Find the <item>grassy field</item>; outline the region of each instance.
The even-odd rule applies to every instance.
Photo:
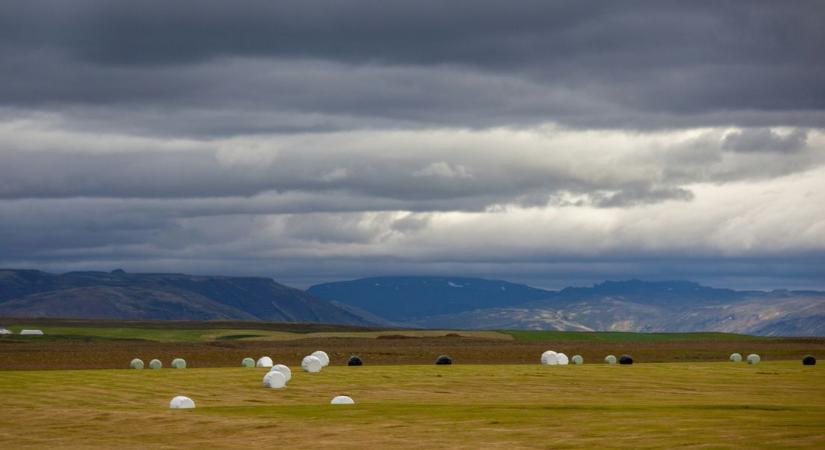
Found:
[[[271,390],[259,387],[264,370],[235,368],[160,370],[0,371],[0,448],[235,448],[239,447],[388,448],[817,448],[825,448],[825,372],[823,366],[805,367],[798,362],[769,362],[754,366],[729,363],[663,363],[609,366],[603,364],[557,367],[533,365],[391,365],[358,367],[330,366],[318,375],[297,371],[285,390]],[[196,410],[168,410],[168,400],[178,394],[192,397],[197,404]],[[351,395],[358,403],[353,406],[329,406],[328,401],[337,394]]]
[[[156,342],[206,342],[220,340],[269,340],[274,341],[321,338],[367,338],[440,337],[457,334],[465,337],[522,341],[527,342],[599,342],[614,343],[637,342],[677,342],[690,341],[694,342],[709,341],[718,342],[770,340],[775,338],[712,332],[678,333],[598,332],[535,331],[531,330],[476,331],[426,330],[332,330],[314,331],[310,328],[299,331],[291,331],[286,327],[281,329],[254,328],[255,322],[248,322],[244,328],[205,326],[198,328],[179,328],[171,324],[166,327],[154,326],[103,326],[80,323],[71,325],[61,324],[56,325],[33,322],[12,325],[7,327],[18,334],[21,329],[34,328],[43,330],[46,336],[33,338],[12,335],[11,339],[24,340],[75,340],[79,339],[102,340],[144,340]]]
[[[576,332],[554,331],[512,330],[504,332],[521,341],[592,342],[610,342],[614,343],[627,342],[651,342],[712,341],[716,342],[723,341],[744,341],[767,340],[772,338],[737,334],[714,332],[650,333],[628,332]]]
[[[185,357],[193,367],[236,367],[243,357],[268,355],[291,364],[298,364],[303,356],[319,348],[327,350],[335,362],[342,363],[352,354],[360,355],[370,365],[429,364],[440,354],[448,354],[461,364],[513,364],[537,362],[541,353],[548,349],[583,355],[587,362],[601,361],[605,355],[629,353],[639,362],[725,361],[731,352],[759,353],[766,361],[800,359],[804,354],[825,355],[825,337],[772,338],[720,333],[668,333],[419,330],[369,329],[333,325],[248,322],[174,322],[152,321],[132,322],[50,319],[41,321],[17,319],[14,323],[1,323],[17,332],[25,327],[45,330],[46,336],[0,336],[0,370],[81,369],[112,369],[126,367],[132,358],[171,360],[175,356]]]
[[[26,341],[35,339],[48,340],[75,340],[88,338],[92,340],[144,340],[156,342],[206,342],[220,340],[240,340],[277,341],[303,339],[348,338],[393,338],[438,337],[459,333],[463,336],[481,338],[510,340],[514,339],[511,334],[492,331],[468,331],[422,330],[346,331],[314,331],[302,332],[240,328],[196,328],[190,329],[168,328],[120,327],[64,326],[40,325],[34,324],[21,324],[7,327],[16,334],[5,338]],[[19,330],[33,328],[44,330],[45,336],[18,336]]]

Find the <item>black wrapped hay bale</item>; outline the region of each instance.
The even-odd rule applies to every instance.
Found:
[[[802,360],[802,364],[807,366],[811,366],[816,365],[816,359],[814,356],[810,355],[806,355]]]
[[[451,365],[452,363],[452,358],[446,355],[441,355],[437,358],[436,363],[438,365]]]
[[[360,357],[356,355],[352,355],[349,359],[347,364],[349,365],[347,366],[362,366],[363,362]]]
[[[619,359],[619,364],[624,365],[632,365],[633,363],[633,358],[629,355],[621,355]]]

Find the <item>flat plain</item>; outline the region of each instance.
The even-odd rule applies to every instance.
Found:
[[[771,338],[712,333],[585,333],[429,330],[383,330],[264,324],[139,324],[46,322],[13,324],[10,328],[39,327],[47,333],[42,337],[2,337],[0,348],[0,448],[228,448],[272,446],[302,448],[634,448],[825,448],[825,367],[801,365],[802,354],[825,354],[824,338]],[[295,376],[284,390],[272,390],[260,386],[266,369],[239,368],[242,357],[268,355],[292,368]],[[166,365],[177,356],[187,358],[189,369],[127,370],[131,358],[161,358]],[[329,352],[333,364],[317,375],[300,371],[301,357],[319,348]],[[549,349],[585,356],[582,366],[540,366],[540,352]],[[726,362],[731,351],[762,354],[763,362],[757,365]],[[167,403],[175,395],[188,395],[198,404],[195,410],[170,410]],[[606,353],[633,355],[637,362],[629,367],[601,363]],[[355,406],[328,405],[334,395],[352,395]],[[451,354],[456,364],[436,367],[432,361],[441,353]],[[366,363],[361,368],[344,365],[350,354],[359,354]]]
[[[260,386],[265,369],[229,368],[130,370],[0,371],[0,394],[4,408],[0,420],[0,447],[7,448],[236,448],[240,447],[353,448],[821,448],[825,445],[825,387],[822,366],[805,367],[795,360],[750,366],[742,363],[652,363],[618,367],[597,363],[578,366],[503,365],[427,365],[329,366],[318,374],[305,374],[293,366],[294,378],[284,390],[272,390]],[[198,404],[195,410],[170,410],[167,403],[174,395],[188,395]],[[358,404],[351,406],[331,406],[329,400],[338,394],[351,395]]]
[[[439,354],[449,354],[460,364],[529,364],[538,362],[540,354],[547,348],[582,355],[587,362],[600,361],[607,354],[630,354],[639,362],[679,362],[726,361],[731,352],[760,354],[766,361],[783,360],[799,360],[806,354],[825,355],[825,337],[800,337],[792,338],[765,337],[720,333],[656,333],[600,332],[420,330],[370,329],[325,325],[246,322],[119,322],[64,320],[14,321],[8,319],[2,324],[17,332],[24,328],[40,328],[47,334],[39,337],[11,336],[0,337],[0,370],[113,369],[124,368],[132,358],[170,360],[175,357],[185,357],[192,368],[235,367],[244,356],[256,358],[266,355],[290,365],[298,365],[304,355],[318,349],[327,350],[334,364],[343,364],[353,353],[361,356],[368,365],[385,364],[431,364]]]

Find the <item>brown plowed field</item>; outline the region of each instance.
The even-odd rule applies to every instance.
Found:
[[[319,349],[325,350],[330,356],[333,365],[342,365],[352,353],[361,356],[365,364],[431,364],[441,353],[452,356],[456,364],[537,363],[542,352],[549,349],[564,352],[568,355],[581,354],[587,363],[601,362],[606,354],[631,354],[637,362],[699,361],[725,361],[731,352],[760,354],[764,360],[800,359],[806,354],[813,354],[821,360],[825,355],[825,338],[787,338],[781,339],[725,342],[699,341],[655,342],[577,342],[561,341],[531,342],[460,337],[386,338],[351,338],[314,338],[277,341],[224,341],[179,343],[140,341],[43,341],[22,342],[18,340],[0,339],[0,369],[62,369],[127,368],[130,360],[138,356],[146,362],[157,357],[167,366],[173,357],[184,357],[190,367],[236,367],[244,357],[271,356],[274,361],[293,366],[299,365],[303,356]]]

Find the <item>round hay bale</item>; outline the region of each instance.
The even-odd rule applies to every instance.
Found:
[[[151,369],[155,369],[155,370],[163,368],[163,364],[160,360],[156,359],[152,359],[149,364],[149,368]]]
[[[347,366],[362,366],[363,362],[360,357],[356,355],[352,355],[348,360]]]
[[[144,368],[144,364],[142,360],[138,358],[134,358],[130,363],[130,368],[133,369],[137,369],[139,370]]]
[[[575,355],[571,358],[571,362],[576,365],[580,365],[584,363],[583,357],[580,355]]]
[[[291,369],[285,365],[281,364],[275,364],[270,370],[270,372],[276,371],[282,373],[286,379],[287,382],[291,381],[292,375]]]
[[[742,361],[742,355],[739,353],[732,353],[729,358],[729,359],[731,362],[735,362],[737,363]]]
[[[285,387],[287,380],[284,374],[276,370],[268,372],[263,379],[263,386],[275,389],[279,389]]]
[[[317,350],[310,355],[314,356],[320,360],[322,364],[322,367],[326,367],[330,364],[330,360],[328,355],[325,351]]]
[[[552,350],[548,350],[543,352],[540,360],[542,365],[556,365],[558,362],[558,353]]]
[[[811,366],[816,365],[816,359],[814,356],[810,355],[806,355],[802,360],[802,364],[807,366]]]
[[[619,359],[619,364],[624,365],[632,365],[634,361],[633,362],[633,358],[629,355],[624,354],[626,355],[621,355]]]
[[[563,353],[558,353],[557,356],[558,365],[568,365],[569,363],[569,359],[567,355]]]
[[[541,358],[541,364],[546,365],[557,365],[558,361],[557,353],[555,351],[549,350],[542,353]]]
[[[171,363],[170,365],[172,368],[179,369],[184,369],[188,366],[187,365],[186,361],[182,358],[174,358]]]
[[[330,402],[330,404],[335,405],[350,404],[348,405],[355,404],[354,400],[351,397],[347,396],[335,396]]]
[[[307,355],[309,356],[304,357],[301,364],[303,370],[310,373],[315,373],[320,372],[323,366],[321,361],[318,357],[311,355]]]
[[[436,365],[451,365],[453,361],[451,357],[447,355],[439,355],[436,360]]]
[[[754,365],[760,363],[761,359],[759,355],[757,354],[750,354],[747,356],[747,360],[748,364]]]
[[[617,360],[617,358],[613,355],[608,355],[604,358],[604,362],[607,364],[616,364]]]
[[[185,396],[175,396],[170,402],[170,409],[190,409],[195,408],[195,404],[193,400]]]
[[[250,368],[254,368],[256,364],[256,362],[253,358],[249,357],[247,357],[243,359],[241,363],[242,367]]]
[[[273,362],[271,358],[267,356],[263,356],[258,359],[256,363],[256,367],[261,368],[270,368],[273,366]]]

